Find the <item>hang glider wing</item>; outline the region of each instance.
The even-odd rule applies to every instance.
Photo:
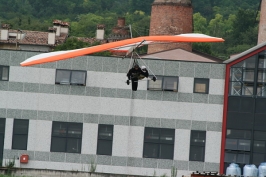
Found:
[[[159,36],[146,36],[129,39],[104,44],[90,47],[73,50],[52,52],[40,54],[29,58],[20,64],[22,66],[27,66],[46,63],[51,62],[59,61],[60,60],[64,60],[80,56],[91,54],[108,50],[123,50],[123,48],[128,51],[128,50],[132,49],[133,51],[132,46],[136,46],[148,44],[155,42],[176,42],[174,43],[183,42],[223,42],[224,40],[225,39],[210,36],[202,34],[190,33],[186,34],[176,35],[175,36],[171,35]]]

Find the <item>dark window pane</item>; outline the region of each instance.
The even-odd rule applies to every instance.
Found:
[[[238,154],[237,159],[237,163],[249,164],[249,160],[250,156],[249,154]]]
[[[173,144],[174,143],[175,135],[175,130],[173,129],[161,129],[160,143],[161,142],[165,143],[169,143]]]
[[[209,87],[208,89],[209,85],[209,79],[195,78],[194,79],[194,93],[208,93]]]
[[[0,163],[1,163],[3,152],[3,150],[4,146],[3,148],[4,144],[4,135],[2,134],[0,134]]]
[[[225,160],[223,161],[231,163],[236,163],[237,157],[237,153],[231,153],[225,152]]]
[[[51,151],[54,152],[62,152],[79,153],[81,152],[81,148],[82,128],[83,124],[81,123],[77,123],[57,122],[53,122],[52,140],[51,145]]]
[[[256,131],[254,133],[254,139],[257,140],[266,140],[266,132]]]
[[[163,79],[163,90],[176,91],[177,91],[178,87],[178,78],[176,77],[168,77],[166,75]]]
[[[225,149],[235,150],[239,149],[237,148],[238,144],[238,140],[236,139],[228,139],[227,137],[226,142]]]
[[[146,158],[152,158],[169,159],[173,159],[174,147],[175,133],[175,129],[154,128],[153,128],[145,128],[144,141],[143,157]]]
[[[225,135],[229,138],[235,138],[246,139],[250,139],[251,137],[251,131],[247,130],[239,130],[227,129],[227,135]]]
[[[204,147],[195,146],[191,146],[190,149],[190,156],[189,160],[192,161],[204,161],[205,149]]]
[[[68,130],[68,137],[77,137],[81,138],[82,136],[82,124],[80,123],[71,123],[70,125],[69,123]]]
[[[253,147],[253,152],[265,153],[265,141],[256,141],[255,139]]]
[[[253,94],[254,83],[246,83],[248,82],[244,83],[243,83],[242,87],[243,85],[242,90],[242,95],[250,96],[254,95]]]
[[[239,139],[238,142],[238,150],[249,151],[250,151],[250,140],[243,140]]]
[[[14,134],[13,136],[12,149],[25,150],[27,150],[27,135],[16,135]]]
[[[13,133],[16,134],[28,134],[28,127],[29,121],[27,120],[20,120],[16,119],[14,120],[14,124]]]
[[[242,68],[231,68],[230,79],[230,81],[239,82],[243,81],[242,80]]]
[[[266,97],[266,83],[260,84],[259,82],[257,85],[257,96]]]
[[[158,158],[159,152],[159,144],[147,143],[144,144],[144,148],[143,157],[146,158]]]
[[[98,139],[102,139],[111,140],[113,139],[113,125],[99,125]]]
[[[265,51],[263,51],[259,53],[258,56],[259,59],[258,68],[266,68],[266,55]]]
[[[255,68],[256,59],[256,55],[255,55],[253,56],[252,56],[249,58],[245,60],[244,59],[244,63],[243,67],[250,68]]]
[[[162,90],[162,81],[163,77],[161,76],[157,76],[157,80],[155,82],[151,80],[148,80],[148,90]],[[149,76],[150,79],[154,78],[152,77],[154,76]]]
[[[4,134],[5,132],[5,119],[4,118],[0,118],[0,134]]]
[[[206,132],[204,131],[191,131],[191,144],[194,145],[205,146],[206,134]]]
[[[51,148],[51,152],[65,152],[66,150],[66,140],[67,140],[66,138],[52,137]]]
[[[260,165],[260,163],[265,162],[265,154],[253,153],[252,163],[256,165]]]
[[[260,82],[266,82],[266,71],[264,70],[259,70],[258,72],[258,76],[257,81]]]
[[[160,158],[165,159],[173,159],[174,145],[172,145],[162,144],[160,150]]]
[[[86,81],[86,72],[84,71],[72,71],[71,78],[71,84],[84,85],[85,85]]]
[[[63,122],[53,122],[53,131],[52,135],[55,136],[60,136],[64,137],[67,136],[67,123]]]
[[[74,153],[80,153],[81,151],[81,139],[74,139],[68,138],[67,143],[67,152]]]
[[[9,67],[7,66],[3,66],[2,69],[1,77],[0,80],[7,81],[9,80]],[[0,70],[1,72],[1,68]]]
[[[250,69],[245,69],[243,72],[243,81],[255,82],[254,81],[254,70]]]
[[[232,95],[236,96],[240,96],[241,94],[242,85],[241,82],[230,82],[230,90],[229,94]]]
[[[112,155],[112,141],[106,140],[98,140],[97,154],[100,155]]]
[[[70,81],[71,71],[67,70],[56,70],[56,76],[55,83],[60,84],[70,84]]]
[[[145,142],[159,142],[160,136],[160,129],[158,128],[145,128]]]

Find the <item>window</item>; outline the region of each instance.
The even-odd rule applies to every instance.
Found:
[[[77,153],[81,153],[82,130],[82,123],[59,122],[53,122],[52,133],[51,148],[51,152],[60,152]]]
[[[98,140],[97,151],[97,155],[112,155],[112,151],[113,135],[113,125],[106,125],[100,124],[98,127]]]
[[[224,159],[225,165],[226,165],[230,163],[237,163],[241,166],[245,165],[250,163],[251,140],[252,134],[250,130],[243,130],[231,129],[227,129],[226,134],[225,153],[225,161]]]
[[[209,90],[209,79],[198,78],[194,78],[194,93],[201,93],[208,94]]]
[[[143,157],[146,158],[168,159],[173,159],[174,151],[175,130],[176,129],[171,129],[151,128],[145,128],[144,140],[144,144]]]
[[[8,81],[9,79],[9,66],[1,66],[0,64],[0,81]]]
[[[231,95],[238,96],[251,96],[255,95],[261,97],[266,97],[266,54],[265,50],[244,60],[234,65],[230,68],[230,90],[229,94]]]
[[[206,131],[196,131],[192,130],[191,133],[190,149],[190,153],[189,160],[192,161],[200,161],[204,162],[205,156],[205,151],[206,135]]]
[[[253,155],[252,159],[252,163],[256,165],[260,165],[260,163],[265,162],[266,158],[266,132],[260,131],[254,131],[254,136],[253,147],[253,151],[252,155]]]
[[[55,83],[58,84],[75,85],[81,85],[85,86],[86,84],[86,82],[87,72],[85,71],[67,70],[56,69],[56,76]]]
[[[12,149],[23,150],[27,150],[28,132],[29,120],[14,119],[13,130],[12,148]]]
[[[157,80],[154,82],[153,80],[148,80],[148,90],[155,90],[172,91],[176,91],[177,93],[178,89],[178,77],[172,76],[157,76]],[[149,76],[150,79],[152,79],[153,76]]]
[[[6,119],[2,118],[0,118],[0,167],[2,166],[3,156],[4,143],[5,131],[5,123]]]

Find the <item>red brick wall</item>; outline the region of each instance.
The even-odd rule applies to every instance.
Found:
[[[258,40],[258,44],[265,42],[266,42],[266,0],[262,0],[261,2],[261,6],[260,21],[259,25]]]
[[[125,18],[123,17],[118,17],[117,26],[120,27],[124,27],[125,25]]]
[[[193,26],[192,22],[193,16],[193,10],[191,5],[183,5],[179,3],[172,3],[166,4],[168,3],[163,3],[161,4],[153,4],[152,7],[150,26],[150,36],[157,35],[176,35],[184,33],[192,33]],[[188,51],[192,51],[192,47],[191,43],[175,43],[171,44],[167,43],[169,44],[162,44],[150,45],[148,49],[148,53],[152,53],[167,50],[178,48],[181,48]]]

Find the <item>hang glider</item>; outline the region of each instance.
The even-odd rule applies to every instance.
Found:
[[[60,60],[64,60],[80,56],[82,56],[99,52],[110,50],[122,50],[131,51],[136,47],[140,45],[147,45],[151,43],[165,42],[170,43],[189,42],[223,42],[224,40],[225,39],[210,36],[202,34],[193,33],[189,33],[187,34],[176,35],[154,36],[146,36],[129,39],[108,43],[90,47],[78,49],[65,51],[59,51],[41,54],[31,57],[19,64],[22,66],[27,66],[46,63],[51,62],[59,61]]]

